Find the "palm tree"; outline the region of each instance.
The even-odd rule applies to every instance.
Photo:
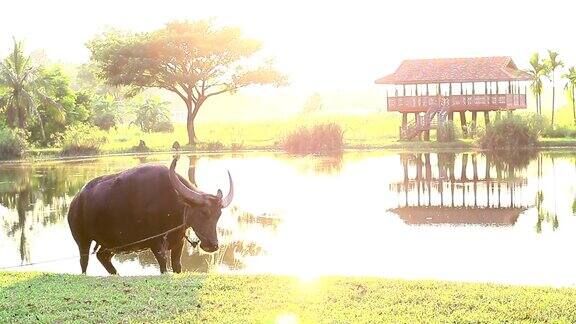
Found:
[[[23,44],[14,39],[14,46],[13,50],[3,62],[0,62],[0,89],[3,88],[0,99],[0,109],[4,109],[9,127],[14,128],[16,127],[24,129],[29,116],[32,116],[36,118],[40,128],[42,138],[45,139],[43,123],[41,116],[38,109],[38,104],[60,108],[60,105],[46,95],[45,93],[48,86],[48,80],[42,75],[40,67],[33,64],[32,59],[24,54]]]
[[[525,71],[531,76],[531,84],[530,86],[533,94],[534,94],[536,101],[536,106],[537,114],[541,116],[541,94],[543,89],[542,76],[544,76],[546,71],[546,66],[540,61],[539,54],[536,52],[531,56],[530,61],[531,69]]]
[[[552,110],[551,125],[554,129],[555,106],[555,70],[559,67],[563,66],[563,62],[558,59],[558,53],[550,50],[548,50],[549,58],[545,61],[546,67],[546,72],[547,77],[551,80],[552,84]]]
[[[562,77],[566,79],[568,81],[565,86],[566,91],[568,91],[569,96],[571,100],[573,113],[573,120],[575,127],[576,125],[576,113],[575,100],[576,78],[576,67],[570,67],[568,71],[568,73],[563,74]]]

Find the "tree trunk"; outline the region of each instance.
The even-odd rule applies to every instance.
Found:
[[[44,143],[45,145],[46,143],[46,137],[43,122],[39,114],[38,117],[38,121],[41,133],[42,139]]]
[[[541,93],[539,96],[539,114],[542,115],[542,102]]]
[[[21,129],[25,129],[26,125],[26,114],[23,108],[22,107],[18,107],[17,109],[18,119],[18,127]]]
[[[193,148],[196,144],[196,138],[194,122],[195,117],[193,113],[192,109],[188,108],[187,123],[188,143]]]
[[[573,118],[574,124],[576,127],[576,116],[575,99],[574,97],[575,93],[573,85],[571,89],[572,91],[572,97],[571,95],[572,102]]]
[[[8,106],[7,111],[6,109],[7,123],[10,129],[11,127],[12,129],[16,127],[16,113],[14,108],[12,107],[14,106]]]
[[[198,112],[204,100],[204,99],[199,100],[195,102],[192,101],[192,99],[186,100],[188,114],[187,117],[187,129],[189,142],[188,144],[193,147],[196,145],[197,141],[194,122]]]
[[[551,123],[552,129],[554,129],[554,125],[555,109],[555,89],[554,74],[552,74],[552,112]],[[552,73],[554,73],[553,71]]]

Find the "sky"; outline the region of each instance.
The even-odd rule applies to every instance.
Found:
[[[559,51],[561,59],[568,65],[576,65],[576,48],[572,23],[576,6],[569,1],[506,1],[502,0],[438,1],[403,0],[399,1],[299,1],[259,1],[255,0],[233,1],[182,1],[176,0],[148,1],[116,0],[82,1],[57,0],[47,1],[19,0],[2,4],[2,11],[11,13],[0,18],[0,54],[5,54],[11,46],[11,38],[24,39],[29,50],[44,49],[50,59],[70,63],[81,63],[89,60],[89,53],[83,44],[109,27],[141,31],[156,29],[173,20],[213,19],[216,24],[240,26],[246,35],[263,41],[263,56],[274,58],[278,68],[290,77],[290,86],[279,91],[257,90],[267,95],[294,93],[304,95],[316,92],[335,94],[348,92],[356,96],[360,93],[373,93],[378,90],[375,79],[393,72],[403,59],[444,57],[511,56],[520,68],[525,68],[531,53],[539,50],[543,56],[547,48]]]

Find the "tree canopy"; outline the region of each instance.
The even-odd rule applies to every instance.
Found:
[[[50,79],[47,74],[42,73],[42,68],[34,63],[30,56],[24,54],[24,45],[14,39],[14,46],[11,53],[0,64],[0,90],[0,95],[0,109],[5,113],[8,126],[24,129],[32,116],[38,124],[40,128],[41,138],[46,139],[43,123],[44,123],[39,112],[39,105],[56,109],[61,109],[60,105],[52,99],[48,93],[49,83]]]
[[[166,89],[178,95],[184,102],[188,111],[188,133],[190,145],[195,143],[194,121],[200,108],[208,98],[255,84],[280,86],[286,83],[286,77],[276,70],[270,61],[256,60],[254,56],[262,47],[259,41],[243,37],[239,28],[231,27],[216,28],[210,21],[182,22],[171,22],[159,30],[145,33],[132,33],[113,31],[102,34],[87,44],[92,53],[92,58],[99,66],[102,74],[110,84],[130,86],[136,89],[151,87]]]

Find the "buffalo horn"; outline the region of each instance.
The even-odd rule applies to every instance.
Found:
[[[229,180],[229,191],[226,197],[225,196],[222,200],[221,206],[222,204],[222,208],[225,208],[229,206],[233,199],[234,193],[233,181],[231,175],[229,171],[226,172],[228,172]]]
[[[176,164],[178,160],[179,156],[175,156],[171,164],[170,168],[169,177],[172,185],[175,190],[179,194],[184,198],[189,201],[198,204],[204,204],[205,200],[204,195],[193,190],[184,185],[178,176],[175,171]]]

